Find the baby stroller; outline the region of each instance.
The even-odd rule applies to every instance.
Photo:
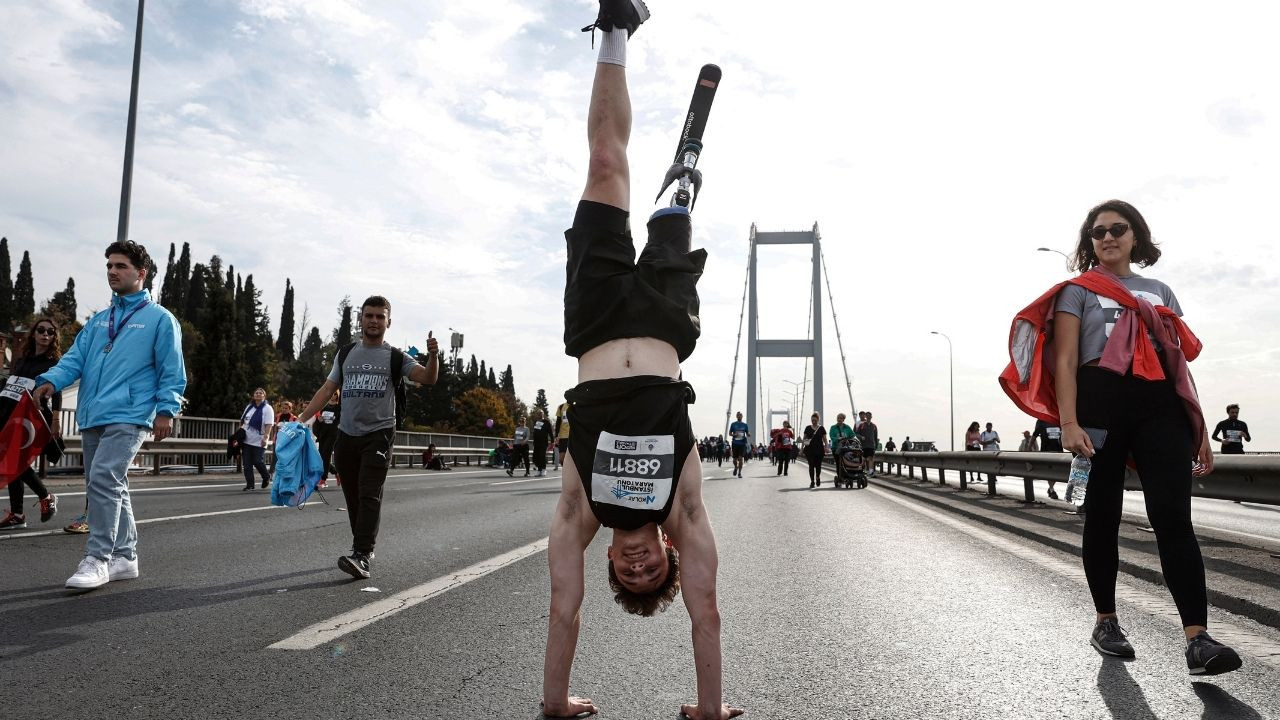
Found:
[[[835,469],[836,473],[835,487],[853,488],[855,484],[859,488],[865,488],[868,484],[866,475],[862,467],[863,455],[861,441],[855,436],[840,439],[834,451]]]

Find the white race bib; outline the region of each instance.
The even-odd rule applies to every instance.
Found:
[[[36,386],[34,379],[15,376],[10,376],[7,383],[0,392],[0,397],[12,400],[16,402],[21,400],[24,390],[29,392],[34,390]]]
[[[591,481],[591,499],[595,502],[636,509],[661,510],[670,499],[674,476],[675,460],[674,435],[644,436],[622,436],[602,431],[597,442]]]

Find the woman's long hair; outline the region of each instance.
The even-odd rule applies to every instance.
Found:
[[[17,356],[23,358],[36,356],[37,352],[35,337],[37,328],[42,324],[46,324],[52,328],[54,332],[49,345],[44,354],[46,358],[56,361],[61,358],[60,343],[60,329],[54,319],[46,316],[40,316],[32,325],[21,345]]]

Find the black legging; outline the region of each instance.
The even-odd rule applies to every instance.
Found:
[[[332,457],[334,448],[337,438],[337,430],[335,426],[317,437],[319,452],[322,460],[323,472],[322,480],[326,480],[332,468]]]
[[[535,442],[533,452],[533,463],[536,469],[540,471],[545,471],[547,463],[547,446],[545,443],[541,445]]]
[[[24,484],[30,487],[36,494],[38,498],[43,499],[49,496],[49,493],[33,468],[29,467],[9,484],[10,510],[17,515],[23,515],[24,495]]]
[[[809,469],[809,475],[811,482],[817,483],[821,481],[821,471],[823,456],[821,453],[812,453],[806,452],[805,454]]]
[[[510,468],[514,472],[523,463],[526,474],[530,472],[530,465],[529,444],[514,445]]]
[[[1191,501],[1193,442],[1188,418],[1170,380],[1155,382],[1115,374],[1095,366],[1084,366],[1078,372],[1077,419],[1082,427],[1103,428],[1108,433],[1102,448],[1096,451],[1087,488],[1082,552],[1083,562],[1096,611],[1101,614],[1115,613],[1115,587],[1119,565],[1118,532],[1123,506],[1125,463],[1131,453],[1141,478],[1148,518],[1156,536],[1164,578],[1177,607],[1184,627],[1207,625],[1207,598],[1203,560],[1191,519]]]
[[[778,469],[778,475],[783,475],[789,471],[790,455],[790,449],[786,447],[778,450],[775,453]]]

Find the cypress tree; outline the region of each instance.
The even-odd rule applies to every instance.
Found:
[[[199,328],[199,321],[204,313],[206,298],[211,275],[209,269],[201,263],[197,263],[193,268],[188,280],[186,296],[184,298],[184,305],[185,311],[183,317]]]
[[[318,328],[312,327],[303,343],[296,360],[291,364],[288,383],[283,391],[286,396],[299,399],[310,398],[325,381],[329,369],[325,362],[323,342]]]
[[[14,318],[12,269],[7,237],[0,237],[0,332],[8,332],[13,326]]]
[[[295,324],[294,319],[294,291],[288,277],[282,307],[278,338],[275,345],[280,357],[287,361],[295,360],[294,341]]]
[[[498,389],[498,385],[496,377],[493,369],[489,367],[487,381],[487,387],[490,389]]]
[[[512,366],[509,363],[506,368],[500,376],[500,389],[505,392],[514,393],[514,383]]]
[[[478,384],[482,387],[490,389],[495,389],[488,383],[488,370],[487,372],[485,361],[481,359],[479,366],[477,376]]]
[[[339,350],[352,342],[352,335],[353,331],[352,322],[352,308],[350,298],[349,295],[342,300],[339,306],[340,323],[334,335],[336,348]]]
[[[173,312],[176,306],[174,297],[175,281],[175,275],[176,269],[175,264],[176,246],[171,241],[170,245],[166,268],[160,293],[159,302],[162,306]]]
[[[540,388],[537,392],[533,408],[541,411],[544,419],[551,417],[545,389]]]
[[[187,298],[190,292],[192,269],[189,243],[184,242],[176,267],[176,283],[174,299],[177,308],[187,309]]]
[[[24,323],[35,313],[34,284],[31,263],[28,251],[24,251],[18,274],[14,284],[12,305],[14,309],[15,316],[14,320]]]

